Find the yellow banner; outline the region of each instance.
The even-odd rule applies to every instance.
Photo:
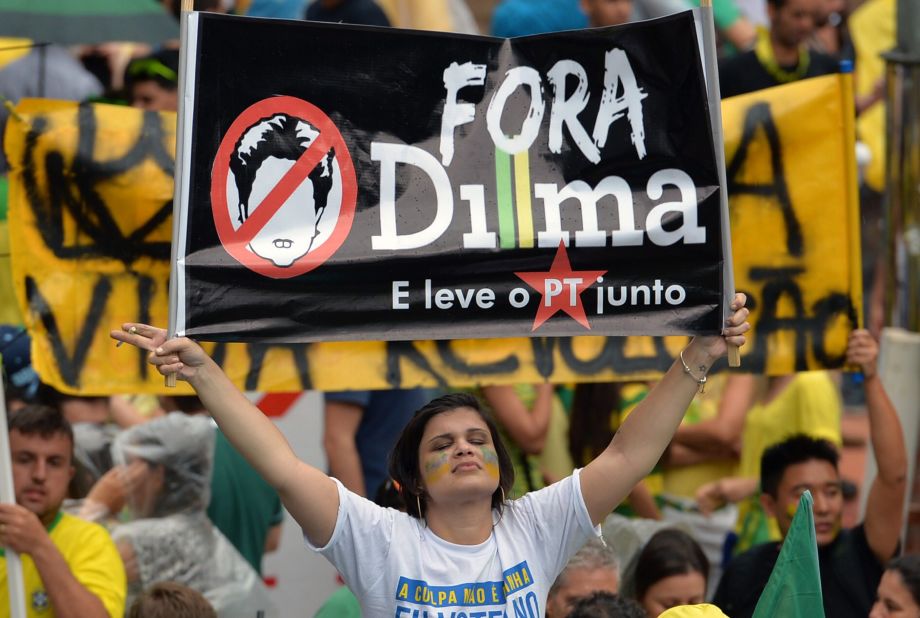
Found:
[[[14,301],[10,252],[9,233],[7,219],[7,206],[6,202],[7,188],[7,182],[5,177],[0,177],[0,299],[4,300],[0,304],[0,324],[21,325],[22,321],[17,305]]]
[[[33,361],[42,379],[63,391],[87,394],[165,392],[162,378],[146,366],[142,352],[113,346],[107,331],[129,320],[166,324],[175,116],[109,106],[33,100],[20,103],[7,131],[5,147],[13,168],[10,177],[10,226],[16,296],[33,339]],[[852,87],[850,76],[827,76],[727,100],[723,104],[736,286],[749,295],[754,327],[742,361],[744,370],[774,374],[841,365],[848,331],[861,321],[861,284],[853,134]],[[558,382],[654,378],[676,355],[687,339],[578,337],[447,341],[333,343],[286,345],[206,344],[239,387],[267,392],[448,385],[548,381]]]

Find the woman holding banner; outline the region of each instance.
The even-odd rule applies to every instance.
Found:
[[[164,375],[175,375],[189,382],[233,445],[279,493],[286,508],[302,528],[309,545],[333,562],[360,601],[365,615],[449,615],[452,611],[484,616],[521,615],[543,616],[548,590],[570,556],[593,535],[599,534],[598,525],[659,460],[711,365],[727,351],[727,345],[742,345],[749,327],[744,295],[738,294],[732,304],[732,313],[721,336],[694,338],[658,384],[625,421],[606,450],[583,469],[557,483],[513,501],[504,499],[514,479],[510,461],[492,423],[484,417],[475,398],[456,394],[438,398],[422,408],[404,430],[391,457],[391,472],[407,505],[407,513],[381,508],[349,491],[321,471],[299,460],[279,430],[246,398],[197,344],[187,338],[167,339],[166,331],[141,324],[126,324],[110,336],[151,352],[148,359]]]

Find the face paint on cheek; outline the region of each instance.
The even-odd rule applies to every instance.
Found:
[[[450,456],[445,451],[429,457],[424,464],[424,476],[426,484],[430,485],[438,482],[446,476],[450,470],[448,462]]]
[[[786,514],[790,519],[794,517],[797,511],[798,503],[791,503],[786,506]]]
[[[480,448],[483,458],[484,464],[484,468],[491,478],[498,480],[500,477],[498,461],[498,457],[496,451],[490,447],[485,446]]]

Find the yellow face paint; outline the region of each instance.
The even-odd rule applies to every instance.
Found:
[[[440,452],[428,457],[424,465],[424,478],[426,485],[435,484],[445,477],[450,472],[449,459],[449,454],[446,452]]]
[[[786,513],[791,520],[794,516],[797,511],[798,505],[797,501],[793,503],[787,504],[786,509]]]
[[[491,447],[481,447],[484,464],[484,468],[491,478],[498,480],[500,476],[497,453]]]

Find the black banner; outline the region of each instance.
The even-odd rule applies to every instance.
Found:
[[[191,20],[189,74],[195,76],[187,212],[180,237],[179,332],[204,339],[241,341],[394,340],[597,334],[612,335],[713,333],[721,329],[723,261],[719,188],[694,16],[689,12],[650,22],[508,40],[401,30],[196,14]]]

